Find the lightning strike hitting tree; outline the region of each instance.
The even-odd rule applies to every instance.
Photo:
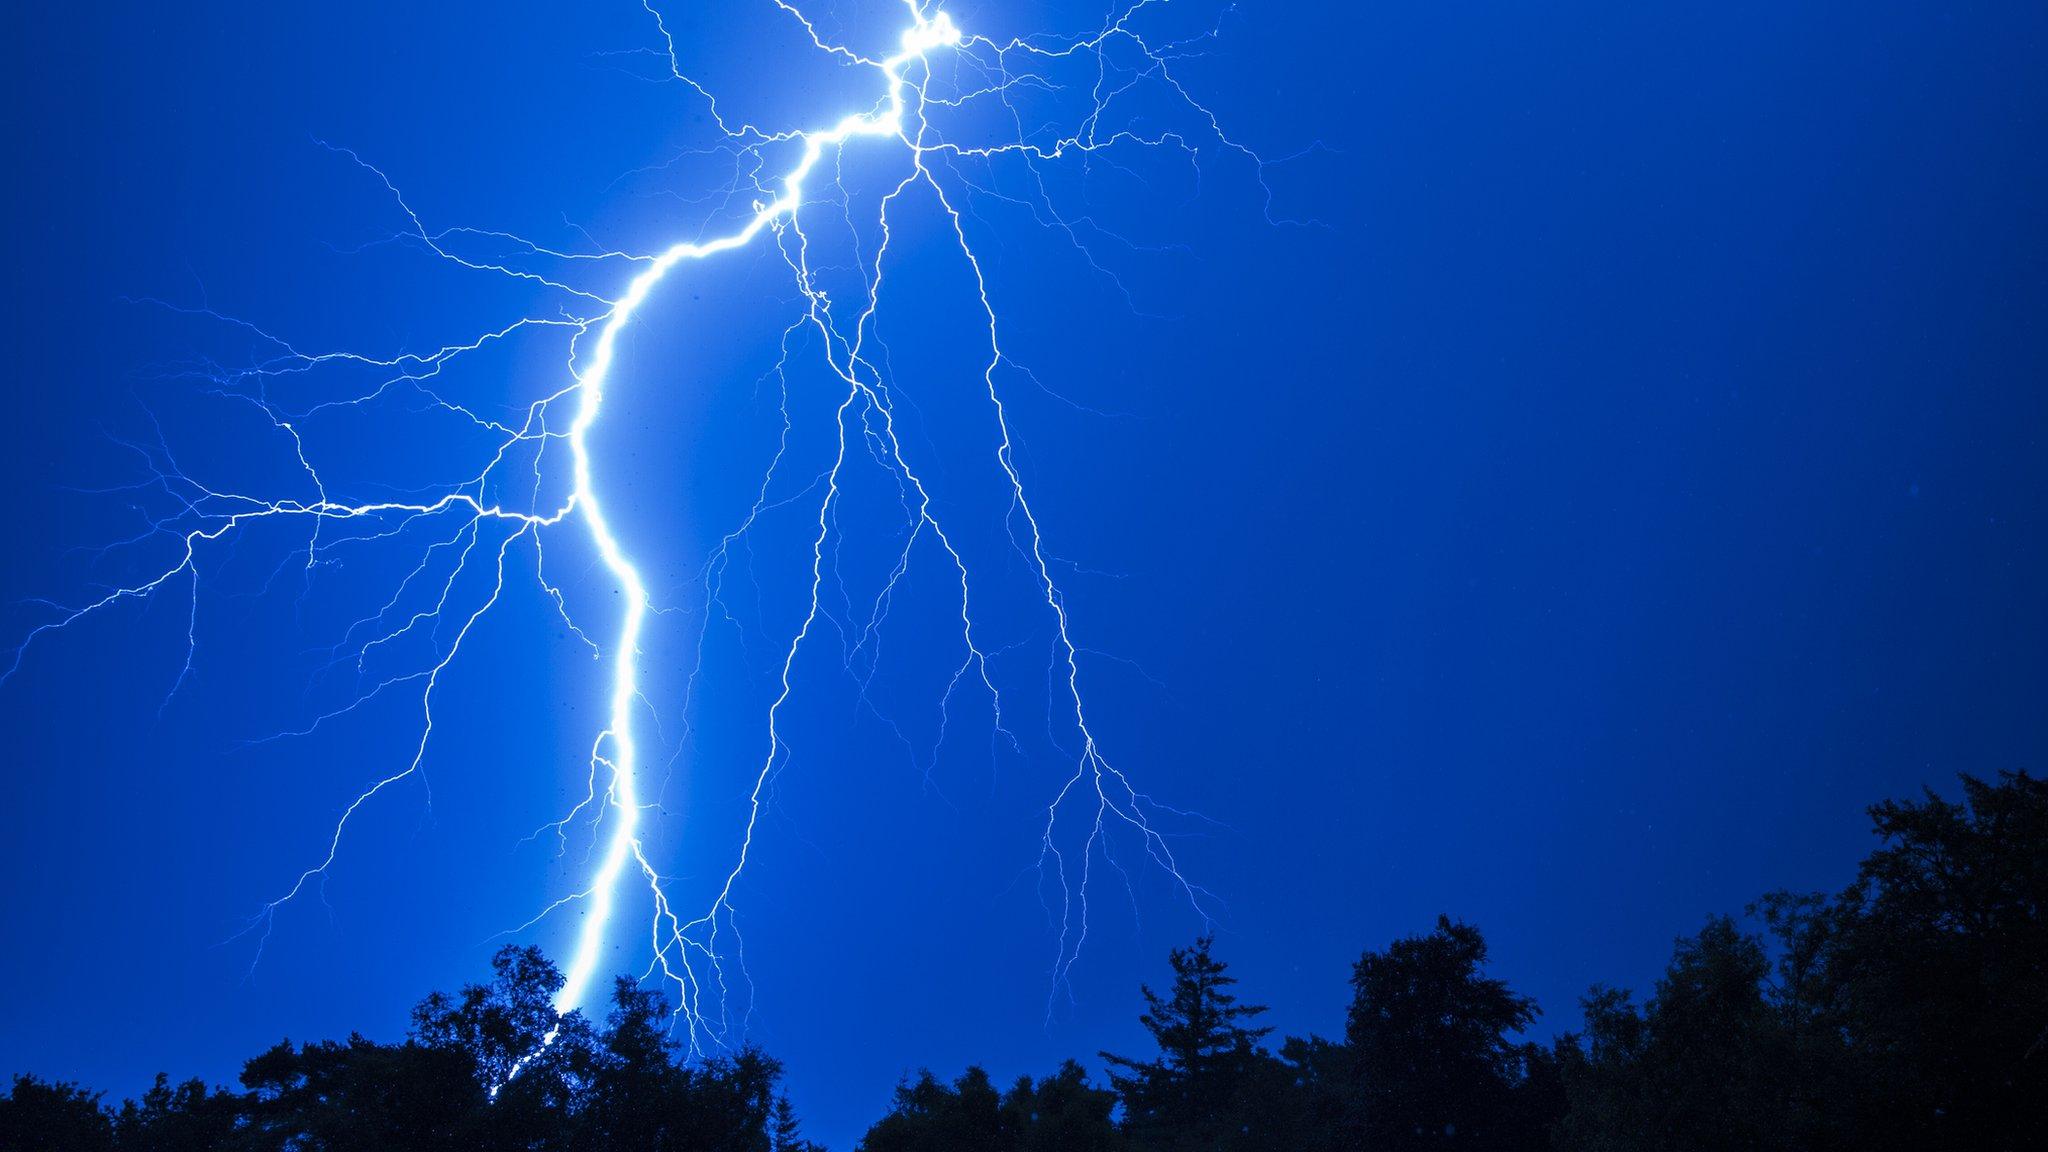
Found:
[[[217,489],[182,471],[168,444],[142,449],[175,509],[130,545],[173,543],[168,560],[144,578],[64,606],[27,632],[0,671],[2,685],[59,631],[128,602],[187,592],[192,622],[174,696],[192,671],[203,576],[214,554],[261,525],[299,525],[305,544],[291,553],[312,572],[343,551],[372,543],[411,546],[415,560],[376,610],[345,627],[331,650],[361,670],[389,651],[424,645],[428,653],[280,738],[339,724],[372,699],[407,698],[417,705],[417,740],[346,805],[305,866],[251,920],[259,954],[278,913],[345,860],[352,824],[390,788],[419,774],[433,744],[439,688],[474,630],[526,564],[568,629],[603,659],[609,681],[601,727],[590,735],[588,793],[548,831],[589,828],[593,843],[586,882],[544,907],[523,930],[570,906],[584,914],[567,951],[559,1010],[588,1007],[604,947],[624,930],[614,913],[624,887],[639,883],[651,908],[645,977],[672,982],[691,1044],[723,1041],[732,1022],[725,1002],[738,929],[734,907],[770,782],[787,755],[785,713],[801,692],[793,670],[820,630],[824,584],[846,470],[864,455],[897,486],[907,531],[860,640],[871,643],[916,556],[931,556],[957,591],[958,653],[940,706],[969,687],[986,694],[996,733],[1006,736],[1002,693],[975,604],[976,575],[897,424],[898,401],[877,327],[903,201],[916,194],[934,203],[940,231],[970,268],[982,333],[981,371],[966,384],[985,400],[996,433],[987,456],[1008,496],[1006,532],[1052,630],[1051,683],[1071,755],[1045,805],[1037,863],[1051,890],[1056,988],[1087,941],[1089,897],[1098,864],[1121,869],[1110,844],[1127,837],[1200,909],[1206,894],[1186,879],[1157,821],[1167,813],[1105,755],[1084,702],[1081,648],[1021,474],[1000,380],[1014,370],[982,260],[970,240],[973,197],[990,192],[969,175],[1011,165],[1035,188],[1031,208],[1054,233],[1074,234],[1045,191],[1044,170],[1139,149],[1170,149],[1197,163],[1204,150],[1239,156],[1264,180],[1265,162],[1231,137],[1182,84],[1176,66],[1209,35],[1157,43],[1141,27],[1168,0],[1137,0],[1082,37],[996,40],[977,35],[934,6],[906,0],[905,23],[889,55],[871,55],[832,41],[794,4],[772,1],[816,50],[873,79],[871,102],[808,128],[772,129],[728,117],[711,91],[688,76],[661,9],[645,5],[670,76],[702,101],[742,175],[731,190],[748,211],[721,231],[648,253],[560,251],[498,230],[429,227],[382,172],[349,150],[336,149],[379,179],[407,221],[403,238],[466,272],[504,278],[548,300],[548,306],[426,353],[306,352],[265,329],[207,312],[250,333],[274,352],[250,368],[212,377],[219,394],[254,406],[295,459],[300,481],[290,493]],[[619,342],[649,301],[721,254],[765,243],[786,262],[798,305],[781,342],[786,363],[799,333],[810,334],[836,387],[836,449],[824,474],[796,495],[770,498],[779,452],[748,515],[718,546],[715,569],[768,509],[808,502],[808,601],[780,653],[737,852],[700,895],[686,896],[641,833],[648,792],[642,645],[656,594],[607,510],[620,481],[591,439],[609,396],[641,385],[618,370]],[[334,495],[304,431],[340,410],[364,410],[400,393],[467,423],[491,445],[481,468],[433,491],[370,501]],[[552,331],[567,343],[566,374],[509,421],[438,394],[436,378],[490,345]],[[815,229],[852,221],[841,172],[849,161],[893,158],[901,174],[873,206],[877,244],[858,258],[855,292],[836,292],[813,256]],[[565,592],[546,573],[545,540],[580,533],[617,590],[618,615],[600,627],[574,620]],[[1078,66],[1093,82],[1064,123],[1027,126],[1017,96],[1074,89],[1060,74]],[[323,373],[365,373],[372,385],[316,404],[296,400],[294,387]],[[533,267],[619,268],[624,287],[609,295]],[[1161,127],[1124,110],[1139,97],[1176,104],[1184,117]],[[522,258],[478,257],[466,243],[484,237]],[[1015,131],[990,137],[991,120]]]

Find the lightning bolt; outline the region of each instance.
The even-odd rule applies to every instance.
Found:
[[[171,561],[30,628],[0,676],[4,685],[41,638],[124,601],[145,600],[182,585],[191,597],[185,661],[165,703],[190,679],[199,628],[201,576],[214,546],[277,524],[305,532],[271,577],[299,568],[306,582],[343,552],[428,537],[415,563],[381,604],[349,625],[329,651],[329,668],[356,677],[348,702],[272,739],[309,735],[388,695],[416,700],[421,725],[409,757],[362,788],[341,812],[316,859],[249,921],[259,958],[279,910],[325,880],[357,815],[388,789],[421,776],[434,731],[437,690],[477,625],[500,601],[515,557],[530,549],[534,577],[572,635],[610,663],[604,727],[591,738],[587,795],[547,830],[560,839],[587,825],[594,857],[586,882],[513,931],[529,930],[563,907],[583,908],[555,1005],[564,1013],[588,1006],[628,874],[639,877],[650,905],[648,978],[672,983],[691,1047],[727,1037],[728,960],[743,956],[734,905],[772,779],[790,752],[782,732],[799,658],[825,625],[828,557],[849,459],[863,451],[895,481],[908,532],[845,662],[873,661],[882,623],[920,545],[943,556],[958,589],[961,656],[939,702],[941,745],[951,702],[962,685],[977,685],[990,701],[995,734],[1016,745],[975,610],[970,565],[897,431],[897,403],[876,329],[898,205],[914,191],[929,195],[971,273],[986,339],[979,380],[998,434],[992,455],[1009,505],[1004,527],[1051,624],[1053,688],[1070,759],[1045,807],[1036,864],[1049,883],[1055,993],[1084,948],[1097,864],[1122,872],[1113,838],[1128,835],[1206,918],[1210,895],[1188,880],[1158,819],[1191,817],[1146,795],[1104,753],[1084,702],[1081,653],[1019,465],[999,377],[1006,369],[1036,380],[1006,352],[985,266],[970,239],[968,197],[979,193],[1022,205],[1102,271],[1078,226],[1053,208],[1046,167],[1136,148],[1178,150],[1197,170],[1204,148],[1247,159],[1272,209],[1266,161],[1230,136],[1179,80],[1177,64],[1221,30],[1159,43],[1137,30],[1144,14],[1168,0],[1135,0],[1088,36],[999,40],[965,33],[947,12],[912,0],[894,53],[875,57],[832,41],[793,3],[772,0],[819,51],[877,77],[876,102],[821,129],[771,130],[730,118],[710,91],[685,73],[663,12],[646,2],[671,77],[702,98],[740,173],[727,195],[753,198],[742,221],[721,234],[646,253],[561,251],[498,230],[429,228],[387,176],[351,151],[336,149],[378,179],[409,225],[397,238],[463,269],[513,279],[565,303],[426,353],[305,352],[262,328],[204,309],[190,310],[239,327],[269,353],[246,368],[196,367],[213,396],[252,407],[288,445],[304,490],[274,497],[203,483],[180,465],[165,436],[132,445],[149,478],[125,489],[170,502],[128,545],[169,540]],[[765,240],[788,264],[802,307],[783,335],[781,375],[802,333],[814,335],[840,394],[831,467],[795,497],[770,496],[784,454],[779,450],[742,525],[722,539],[705,571],[706,609],[717,606],[733,549],[767,511],[813,497],[806,611],[784,645],[737,852],[699,912],[685,912],[642,838],[647,762],[635,724],[642,707],[641,641],[655,604],[644,576],[605,512],[591,440],[612,381],[621,333],[682,268]],[[302,431],[328,415],[393,403],[449,419],[491,445],[482,467],[455,483],[364,503],[334,498]],[[858,263],[862,287],[848,309],[825,286],[802,210],[852,203],[837,175],[823,194],[812,186],[862,142],[895,148],[908,164],[877,210],[878,245]],[[435,382],[450,366],[494,346],[558,330],[568,335],[567,381],[507,421],[442,396]],[[564,592],[548,577],[543,534],[579,526],[620,594],[621,616],[606,646],[573,622]],[[1093,72],[1084,112],[1064,124],[1027,123],[1021,96],[1070,90],[1060,71]],[[933,117],[992,107],[1015,132],[1007,138],[953,139]],[[316,403],[287,403],[277,392],[323,372],[367,379]],[[582,287],[568,271],[534,271],[534,265],[564,269],[635,268],[616,297]],[[1141,89],[1187,113],[1171,124],[1123,109]],[[1027,192],[1018,198],[971,177],[1004,163],[1023,173]],[[549,498],[551,447],[570,455],[566,489]],[[792,151],[795,158],[766,181],[771,155]],[[969,82],[935,92],[940,70]]]

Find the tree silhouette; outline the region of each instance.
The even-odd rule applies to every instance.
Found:
[[[870,1128],[857,1147],[862,1152],[1112,1152],[1125,1146],[1111,1116],[1117,1099],[1113,1092],[1092,1086],[1080,1065],[1068,1060],[1055,1074],[1035,1083],[1023,1076],[1005,1093],[998,1093],[986,1071],[972,1065],[949,1086],[926,1071],[898,1085],[890,1112]]]
[[[101,1095],[69,1083],[51,1082],[27,1075],[17,1075],[8,1096],[0,1099],[0,1148],[13,1152],[109,1152],[115,1145],[112,1124],[100,1104]]]
[[[754,1049],[688,1063],[668,1034],[669,1007],[659,995],[621,979],[604,1030],[594,1031],[579,1013],[556,1017],[550,1005],[562,977],[533,949],[505,949],[494,958],[492,983],[467,987],[455,996],[432,994],[414,1010],[411,1034],[402,1045],[380,1045],[356,1036],[345,1044],[278,1045],[245,1069],[243,1146],[279,1152],[341,1152],[420,1149],[633,1150],[637,1152],[816,1152],[797,1136],[793,1113],[776,1093],[781,1065]]]
[[[1477,928],[1440,916],[1430,934],[1397,940],[1384,952],[1366,951],[1353,968],[1353,998],[1345,1022],[1345,1053],[1356,1109],[1345,1119],[1355,1138],[1376,1149],[1536,1149],[1548,1145],[1541,1108],[1532,1117],[1522,1098],[1531,1067],[1547,1059],[1540,1049],[1509,1039],[1530,1025],[1538,1012],[1532,999],[1513,993],[1504,981],[1484,975],[1488,946]]]
[[[1964,775],[1959,804],[1927,792],[1917,801],[1885,801],[1869,809],[1874,830],[1885,843],[1862,862],[1856,881],[1830,904],[1806,905],[1803,918],[1786,913],[1794,899],[1781,895],[1773,901],[1780,920],[1796,920],[1796,943],[1809,957],[1811,972],[1803,989],[1818,1027],[1838,1032],[1844,1044],[1830,1083],[1850,1083],[1857,1117],[1837,1122],[1845,1143],[1867,1148],[1946,1147],[1994,1149],[2048,1147],[2048,828],[2048,782],[2023,773],[2003,773],[1995,783]]]
[[[649,1152],[815,1152],[815,1146],[800,1138],[793,1111],[776,1091],[782,1075],[782,1065],[753,1047],[691,1063],[668,1031],[673,1012],[663,997],[624,978],[617,981],[606,1026],[589,1058],[575,1073],[573,1149],[634,1149]]]
[[[800,1125],[794,1109],[786,1097],[778,1097],[775,1102],[770,1124],[770,1152],[825,1152],[823,1147],[803,1138]]]
[[[938,1081],[929,1071],[921,1071],[916,1079],[898,1085],[891,1111],[872,1127],[857,1147],[863,1152],[1004,1152],[1012,1146],[1004,1129],[1000,1098],[987,1073],[979,1066],[971,1066],[950,1085]]]
[[[414,1043],[380,1045],[358,1035],[343,1043],[327,1041],[296,1046],[286,1041],[248,1062],[241,1078],[246,1089],[244,1144],[260,1152],[349,1152],[382,1148],[400,1152],[478,1142],[476,1127],[487,1097],[474,1078],[472,1064],[459,1052],[428,1049]]]
[[[862,1152],[1562,1152],[2030,1150],[2048,1146],[2048,783],[2019,772],[1989,782],[1964,776],[1960,802],[1930,794],[1869,809],[1880,843],[1840,895],[1773,893],[1751,909],[1760,932],[1724,915],[1679,942],[1647,1001],[1598,986],[1584,999],[1585,1029],[1547,1049],[1515,1039],[1536,1017],[1536,1005],[1487,972],[1487,944],[1477,928],[1440,916],[1433,930],[1360,955],[1341,1039],[1295,1038],[1269,1054],[1260,1006],[1242,1003],[1209,938],[1170,953],[1173,983],[1164,995],[1141,988],[1155,1054],[1142,1058],[1106,1054],[1108,1088],[1070,1060],[1045,1079],[1020,1078],[1005,1092],[978,1066],[945,1083],[927,1071],[898,1085],[891,1109],[858,1143]],[[562,977],[537,950],[508,947],[493,957],[491,980],[419,1002],[404,1040],[282,1041],[244,1064],[239,1092],[165,1078],[115,1110],[78,1085],[18,1075],[0,1099],[0,1152],[823,1152],[803,1136],[776,1061],[751,1046],[702,1058],[679,1049],[662,995],[620,979],[602,1025],[551,1008]]]
[[[658,995],[622,979],[615,983],[612,1007],[607,1020],[601,1067],[592,1076],[583,1110],[583,1142],[592,1148],[627,1147],[657,1150],[675,1146],[679,1117],[673,1116],[672,1101],[687,1092],[683,1071],[674,1065],[673,1046],[663,1024],[668,1010]]]
[[[1271,1028],[1245,1026],[1268,1009],[1239,1003],[1231,988],[1238,982],[1212,954],[1212,937],[1201,937],[1191,947],[1172,950],[1169,961],[1175,978],[1166,997],[1145,986],[1140,988],[1148,1009],[1139,1017],[1159,1051],[1151,1060],[1100,1053],[1109,1068],[1109,1078],[1124,1106],[1124,1129],[1144,1149],[1210,1149],[1247,1146],[1246,1114],[1254,1104],[1252,1089],[1269,1076],[1271,1057],[1258,1047]]]
[[[1760,941],[1741,932],[1729,917],[1716,917],[1695,936],[1681,940],[1652,1000],[1639,1010],[1627,993],[1597,988],[1585,1001],[1590,1060],[1572,1062],[1572,1110],[1564,1125],[1568,1143],[1574,1147],[1699,1149],[1788,1147],[1795,1129],[1786,1077],[1787,1033],[1764,992],[1769,965]]]
[[[1964,776],[1960,804],[1929,793],[1915,801],[1887,801],[1869,810],[1882,846],[1863,861],[1855,882],[1837,897],[1776,893],[1758,906],[1777,955],[1724,917],[1680,943],[1654,997],[1640,1010],[1625,993],[1598,989],[1586,1000],[1587,1034],[1565,1052],[1564,1080],[1570,1103],[1561,1146],[1603,1152],[1639,1149],[2027,1149],[2048,1147],[2048,924],[2048,783],[2018,772],[1992,783]]]
[[[115,1142],[121,1152],[208,1152],[233,1146],[238,1140],[242,1099],[225,1089],[210,1090],[202,1080],[192,1079],[174,1086],[161,1073],[139,1100],[126,1101],[113,1119]]]
[[[1002,1107],[1006,1129],[1016,1134],[1014,1152],[1113,1152],[1124,1147],[1124,1140],[1111,1119],[1118,1100],[1115,1092],[1091,1084],[1083,1067],[1069,1059],[1053,1074],[1034,1083],[1029,1077],[1020,1078],[1006,1095]]]

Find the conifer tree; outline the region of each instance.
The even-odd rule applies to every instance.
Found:
[[[1148,1010],[1139,1017],[1159,1049],[1151,1060],[1100,1053],[1109,1067],[1109,1080],[1124,1101],[1125,1127],[1139,1146],[1150,1149],[1208,1149],[1244,1146],[1245,1118],[1252,1108],[1251,1089],[1273,1061],[1258,1045],[1272,1029],[1248,1025],[1267,1010],[1264,1006],[1239,1004],[1226,964],[1212,956],[1212,937],[1203,937],[1187,948],[1174,949],[1169,959],[1175,978],[1166,996],[1141,988]]]

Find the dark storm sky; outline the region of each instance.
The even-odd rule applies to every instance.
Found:
[[[1269,226],[1245,168],[1213,156],[1199,188],[1164,165],[1156,191],[1112,177],[1071,185],[1069,206],[1164,251],[1103,245],[1133,304],[1055,237],[992,208],[993,288],[1034,371],[1096,415],[1028,391],[1016,402],[1021,454],[1086,647],[1093,708],[1114,756],[1163,800],[1222,822],[1179,829],[1189,874],[1220,897],[1219,948],[1286,1031],[1338,1028],[1348,961],[1449,911],[1483,927],[1504,975],[1568,1028],[1590,982],[1647,985],[1677,935],[1774,887],[1839,887],[1867,845],[1862,805],[1968,773],[2041,764],[2048,683],[2048,452],[2048,16],[2038,4],[1259,4],[1237,9],[1187,79],[1236,135],[1273,156],[1326,146],[1272,172],[1275,211],[1322,227]],[[81,597],[96,572],[76,552],[135,531],[121,497],[72,492],[134,479],[123,449],[147,402],[198,443],[231,453],[233,430],[181,405],[172,367],[210,348],[211,328],[125,299],[202,303],[323,344],[418,345],[470,303],[458,282],[398,275],[337,251],[398,227],[380,190],[312,140],[362,149],[438,220],[651,248],[691,217],[680,199],[618,193],[618,177],[704,139],[688,93],[636,79],[613,53],[654,42],[637,4],[136,6],[56,5],[14,19],[8,76],[10,386],[0,463],[10,513],[0,572],[9,644],[38,616],[19,600]],[[254,975],[249,940],[222,943],[300,867],[339,804],[416,730],[398,710],[312,746],[241,744],[304,719],[292,684],[263,661],[294,617],[256,597],[278,541],[221,574],[190,684],[158,715],[181,660],[184,600],[121,610],[35,650],[0,698],[5,948],[0,950],[0,1073],[27,1069],[133,1092],[158,1068],[222,1079],[278,1036],[396,1035],[415,998],[481,974],[491,940],[564,889],[514,843],[573,790],[593,689],[530,603],[485,636],[429,763],[436,792],[396,795],[344,857],[326,897],[281,917]],[[1152,879],[1108,896],[1071,990],[1045,1018],[1051,939],[1029,890],[1030,824],[1052,773],[963,741],[925,783],[821,666],[745,913],[759,1039],[785,1058],[813,1132],[846,1147],[906,1069],[984,1061],[1001,1077],[1135,1041],[1136,988],[1199,923]],[[722,390],[757,378],[782,316],[772,265],[751,257],[689,291],[717,316],[658,309],[618,425],[622,513],[679,588],[760,468],[759,412]],[[771,117],[845,111],[831,82],[774,87],[787,29],[767,20],[704,27],[697,57]],[[968,28],[1085,27],[1089,5],[956,6]],[[747,755],[739,720],[689,767],[692,796],[729,793],[717,754]],[[940,302],[964,284],[936,255],[908,281]],[[934,302],[933,358],[962,346],[957,307]],[[931,391],[931,436],[951,445],[944,391]],[[887,11],[837,7],[851,36]]]

